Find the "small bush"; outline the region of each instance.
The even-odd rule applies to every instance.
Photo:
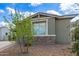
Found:
[[[74,54],[75,52],[78,57],[79,55],[79,25],[75,27],[74,33],[73,37],[74,35],[73,45],[72,47],[72,51]]]

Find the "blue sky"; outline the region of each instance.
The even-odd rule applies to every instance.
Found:
[[[29,13],[32,12],[30,13],[43,12],[47,12],[48,11],[49,13],[49,10],[53,10],[57,12],[62,14],[62,12],[60,10],[59,4],[60,5],[59,3],[45,3],[41,4],[27,3],[17,3],[15,4],[11,3],[13,4],[9,3],[0,3],[0,21],[3,21],[2,17],[6,15],[6,16],[12,11],[10,10],[15,10],[15,9],[20,11],[21,12],[25,12]]]
[[[39,11],[43,12],[47,10],[54,10],[59,11],[59,3],[44,3],[37,6],[31,5],[31,3],[20,3],[16,4],[6,3],[2,4],[4,3],[0,4],[0,9],[2,9],[6,11],[7,6],[8,7],[13,8],[15,8],[22,11],[28,11],[37,12],[41,12]]]
[[[72,14],[79,14],[79,3],[0,3],[0,23],[4,21],[3,15],[4,16],[9,17],[9,15],[12,11],[13,14],[15,14],[15,9],[20,11],[21,14],[24,14],[24,16],[29,16],[30,13],[31,15],[36,13],[39,12],[43,12],[53,14],[59,15]]]

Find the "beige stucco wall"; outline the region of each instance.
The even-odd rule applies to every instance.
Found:
[[[55,18],[49,18],[48,21],[48,35],[55,35]]]
[[[65,43],[63,44],[70,43],[71,42],[70,37],[70,20],[72,19],[57,19],[54,17],[50,18],[52,17],[48,18],[42,18],[44,17],[40,18],[33,18],[33,21],[36,21],[34,22],[38,21],[38,23],[41,19],[42,20],[47,22],[48,21],[48,27],[47,25],[48,29],[48,35],[55,35],[57,36],[52,36],[55,38],[51,38],[54,42],[59,43]],[[47,20],[47,19],[48,19],[49,20]]]
[[[58,20],[54,21],[57,23],[55,24],[56,28],[55,26],[56,32],[55,30],[56,34],[56,43],[70,43],[71,42],[70,37],[70,19],[61,19],[63,20]]]

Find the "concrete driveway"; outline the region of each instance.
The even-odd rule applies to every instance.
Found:
[[[5,49],[6,49],[14,44],[14,42],[10,41],[12,42],[8,41],[0,41],[0,51],[4,50]]]

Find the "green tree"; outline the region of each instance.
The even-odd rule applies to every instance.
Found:
[[[11,14],[11,18],[12,22],[8,21],[9,20],[5,17],[4,16],[5,21],[9,23],[10,33],[9,37],[10,39],[8,40],[14,40],[19,42],[21,51],[22,53],[22,49],[21,46],[25,46],[23,47],[27,46],[27,54],[28,52],[29,45],[32,45],[33,39],[33,27],[32,23],[31,18],[27,17],[28,18],[24,18],[24,16],[19,14],[19,13],[16,12],[15,15]]]

